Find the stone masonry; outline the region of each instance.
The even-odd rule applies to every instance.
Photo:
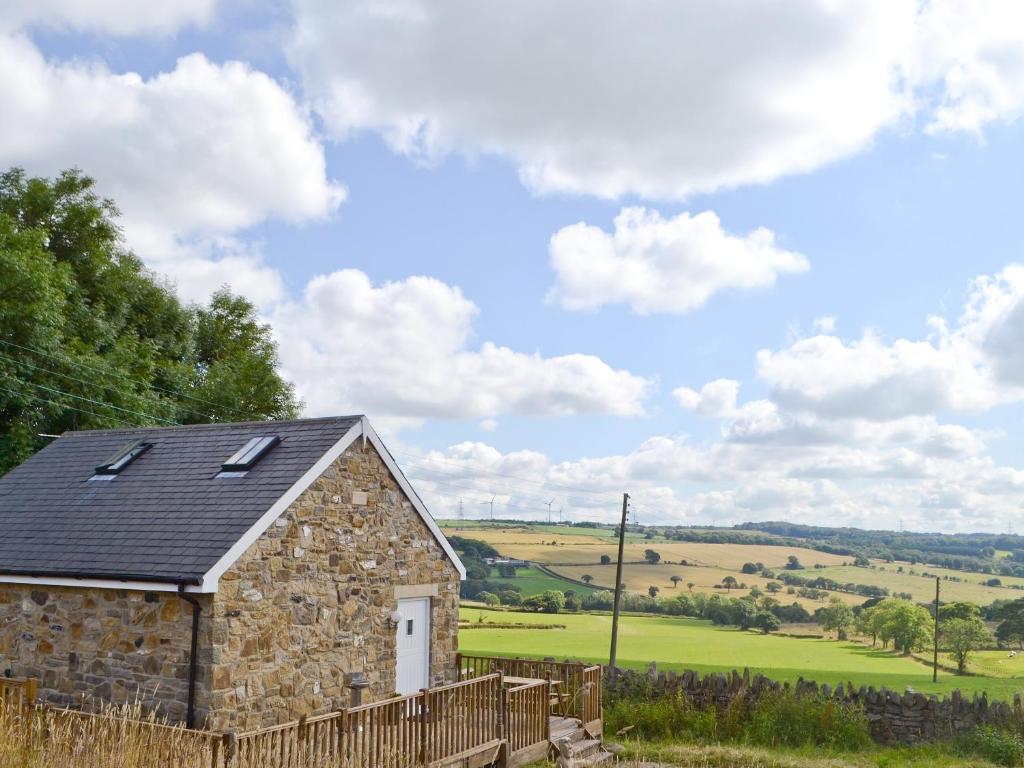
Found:
[[[395,693],[396,630],[390,619],[397,606],[396,587],[437,586],[432,601],[431,676],[434,685],[449,681],[455,670],[459,574],[399,487],[372,445],[356,441],[269,529],[223,577],[213,607],[212,709],[209,726],[218,730],[247,730],[335,710],[350,703],[350,693],[344,686],[346,673],[363,672],[371,684],[362,701],[375,701]]]
[[[981,724],[1003,726],[1020,723],[1024,718],[1020,693],[1015,695],[1013,702],[989,702],[985,695],[966,698],[956,689],[948,698],[908,691],[901,693],[884,688],[856,687],[850,684],[831,687],[800,679],[794,686],[759,675],[750,676],[749,670],[702,675],[690,669],[682,673],[658,672],[653,662],[646,673],[619,669],[614,677],[606,669],[605,686],[608,698],[654,698],[683,696],[697,707],[723,709],[740,696],[751,702],[775,692],[792,690],[799,696],[819,697],[862,707],[865,714],[872,738],[877,742],[910,744],[954,738]]]
[[[433,685],[452,680],[457,647],[458,573],[370,443],[357,440],[282,514],[221,579],[216,595],[197,595],[202,604],[196,697],[197,723],[216,730],[247,730],[332,711],[349,704],[351,692],[344,687],[346,673],[363,672],[370,683],[362,701],[379,700],[395,693],[396,629],[391,619],[401,595],[432,597],[431,678]],[[172,593],[0,584],[0,673],[38,678],[41,698],[55,705],[137,701],[174,721],[184,720],[187,697],[188,656],[191,637],[191,606]]]
[[[54,587],[0,584],[0,672],[18,677],[33,677],[39,681],[39,694],[44,701],[57,706],[82,706],[89,708],[104,702],[119,704],[139,702],[148,709],[155,710],[173,720],[184,720],[187,697],[192,607],[173,593]],[[199,595],[206,618],[200,625],[196,704],[199,723],[208,707],[207,681],[210,657],[210,625],[207,610],[212,603],[211,595]]]

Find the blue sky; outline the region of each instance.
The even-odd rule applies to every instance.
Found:
[[[1018,9],[1011,3],[826,3],[810,0],[743,13],[733,4],[524,3],[510,16],[470,3],[296,1],[269,13],[254,2],[180,0],[147,13],[111,0],[81,6],[56,0],[8,12],[0,28],[0,91],[13,119],[0,130],[0,162],[48,175],[74,163],[92,175],[123,209],[126,240],[153,269],[174,279],[184,299],[200,300],[224,281],[254,299],[280,339],[283,366],[313,414],[366,411],[388,438],[438,515],[497,496],[507,516],[535,516],[549,498],[574,519],[611,519],[617,494],[629,489],[646,520],[691,523],[770,519],[943,530],[1004,530],[1020,514],[1024,356],[1015,342],[1024,326],[1021,226],[1024,68]]]

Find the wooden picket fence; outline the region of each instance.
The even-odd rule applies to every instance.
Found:
[[[0,680],[0,700],[30,713],[35,709],[49,722],[86,736],[104,730],[116,734],[120,730],[155,754],[167,757],[167,765],[183,765],[172,753],[176,748],[189,755],[188,765],[203,768],[433,768],[457,765],[482,765],[510,760],[517,765],[546,755],[550,737],[550,716],[563,706],[562,699],[550,695],[559,687],[571,692],[571,707],[584,722],[600,722],[600,668],[578,664],[461,656],[462,680],[453,684],[257,730],[235,734],[193,730],[142,720],[119,720],[115,716],[35,706],[35,681]],[[505,676],[536,678],[524,684],[506,685]]]
[[[457,658],[461,679],[470,679],[496,671],[508,676],[546,680],[557,683],[552,689],[551,701],[551,714],[579,718],[590,731],[599,731],[602,718],[602,679],[603,671],[601,665],[587,665],[581,662],[479,656],[459,654]]]

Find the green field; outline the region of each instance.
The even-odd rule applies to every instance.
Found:
[[[595,587],[590,587],[554,577],[547,574],[532,566],[518,569],[515,578],[498,576],[495,569],[487,581],[519,587],[522,595],[528,596],[549,590],[557,590],[561,591],[574,590],[581,596],[597,591]]]
[[[687,618],[626,616],[620,621],[619,664],[642,670],[654,659],[660,669],[715,671],[749,668],[780,680],[794,681],[800,677],[830,684],[853,682],[857,685],[885,686],[902,692],[908,685],[921,692],[948,693],[957,688],[965,692],[987,692],[990,697],[1009,700],[1013,694],[1024,689],[1024,681],[1005,678],[961,677],[940,673],[938,684],[931,683],[931,671],[919,662],[853,642],[760,635],[731,628],[714,627],[709,622]],[[460,651],[479,654],[569,657],[603,663],[607,661],[611,620],[607,615],[559,614],[556,622],[566,624],[566,630],[476,629],[460,633]],[[486,620],[546,624],[556,618],[545,614],[494,612],[465,607],[460,611],[463,619],[476,623],[482,614]]]

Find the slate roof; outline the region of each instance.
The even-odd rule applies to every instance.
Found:
[[[199,425],[164,428],[68,432],[0,479],[0,574],[197,582],[285,492],[360,420],[359,416],[289,421]],[[252,437],[275,434],[282,440],[242,478],[216,478],[222,464]],[[111,481],[90,481],[96,467],[138,438],[154,444]]]

